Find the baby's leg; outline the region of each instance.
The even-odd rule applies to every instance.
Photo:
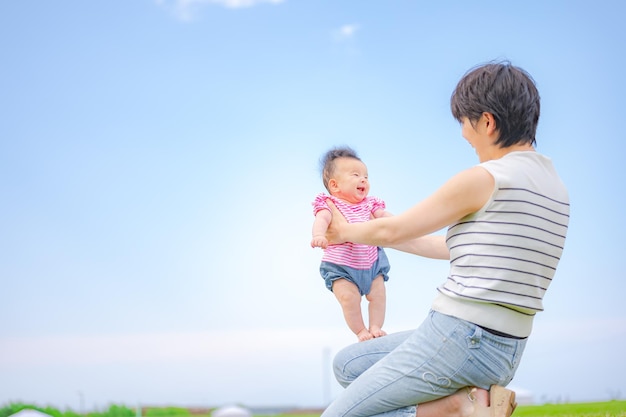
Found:
[[[372,284],[370,292],[366,297],[369,302],[369,332],[374,338],[384,336],[387,334],[382,329],[385,318],[386,302],[386,288],[385,288],[383,276],[381,275],[375,278]]]
[[[368,340],[372,338],[372,336],[369,332],[364,323],[361,311],[361,295],[357,286],[353,283],[345,279],[338,279],[333,282],[332,289],[343,310],[344,317],[349,327],[357,336],[360,341]]]

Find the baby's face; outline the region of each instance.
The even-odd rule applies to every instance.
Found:
[[[368,195],[370,187],[368,179],[368,174],[366,165],[361,161],[351,158],[342,157],[335,160],[335,172],[333,177],[335,183],[331,190],[331,194],[336,197],[353,204],[359,203]]]

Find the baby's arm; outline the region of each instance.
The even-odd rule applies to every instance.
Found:
[[[326,231],[331,220],[332,216],[329,210],[323,209],[315,214],[315,219],[313,224],[311,246],[312,248],[319,247],[325,249],[328,245],[328,241],[325,235]]]

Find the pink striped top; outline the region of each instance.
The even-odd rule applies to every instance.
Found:
[[[369,269],[377,259],[378,247],[346,242],[347,243],[336,245],[329,245],[324,251],[322,261],[343,265],[356,269]],[[330,210],[325,199],[331,199],[338,209],[343,215],[349,223],[364,222],[370,220],[374,212],[385,208],[384,201],[376,197],[369,196],[359,203],[355,204],[348,203],[335,197],[320,193],[312,203],[315,215],[321,210]]]

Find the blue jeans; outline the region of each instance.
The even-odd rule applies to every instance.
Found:
[[[467,385],[487,389],[494,384],[506,386],[513,378],[526,344],[526,339],[516,339],[494,335],[478,326],[463,320],[432,311],[418,329],[393,334],[348,346],[338,353],[334,360],[334,372],[339,383],[346,388],[324,412],[321,417],[365,417],[373,416],[396,417],[415,417],[416,405],[450,395]]]

